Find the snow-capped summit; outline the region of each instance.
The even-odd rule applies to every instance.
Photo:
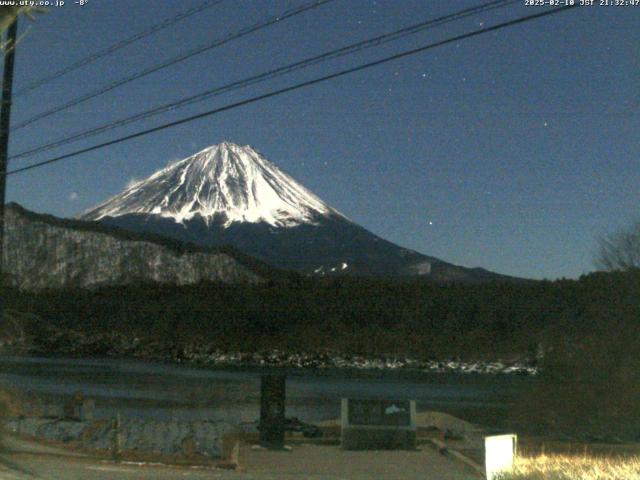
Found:
[[[307,223],[314,224],[322,216],[341,215],[248,145],[242,146],[226,141],[207,148],[187,158],[171,163],[166,167],[95,208],[83,214],[82,218],[89,220],[99,220],[105,217],[119,217],[131,214],[149,214],[171,219],[180,224],[199,216],[208,224],[215,220],[226,228],[235,222],[244,223],[263,223],[276,227],[291,227]]]

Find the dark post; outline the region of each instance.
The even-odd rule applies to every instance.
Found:
[[[261,377],[261,399],[260,432],[260,446],[271,449],[284,449],[285,407],[285,389],[286,377],[283,375],[266,375]]]
[[[2,90],[2,96],[0,108],[0,326],[4,320],[4,271],[3,267],[4,251],[4,224],[6,185],[6,176],[8,161],[8,150],[11,106],[12,102],[12,89],[15,53],[17,36],[18,16],[8,29],[4,62],[4,68]]]

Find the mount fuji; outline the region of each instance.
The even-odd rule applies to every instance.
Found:
[[[80,216],[82,220],[97,221],[131,231],[153,233],[205,246],[231,245],[243,252],[277,267],[317,275],[356,275],[406,277],[420,276],[437,281],[480,281],[506,277],[480,269],[467,269],[401,247],[379,237],[355,223],[327,204],[248,145],[240,146],[227,141],[205,149],[185,159],[176,161]]]

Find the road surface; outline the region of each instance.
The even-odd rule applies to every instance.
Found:
[[[253,449],[247,445],[240,450],[241,471],[161,465],[157,464],[117,463],[78,454],[70,455],[68,451],[54,447],[45,446],[10,436],[5,442],[5,448],[0,454],[0,480],[167,480],[171,479],[270,480],[308,479],[317,480],[479,480],[478,476],[459,463],[441,455],[435,450],[425,446],[416,451],[378,451],[356,452],[343,451],[334,446],[295,445],[291,451],[277,452]]]

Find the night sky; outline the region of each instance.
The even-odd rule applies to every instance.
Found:
[[[453,44],[45,167],[8,177],[8,198],[32,210],[71,217],[121,191],[131,180],[144,178],[174,160],[225,140],[250,145],[348,217],[385,239],[452,263],[530,278],[576,277],[592,270],[598,237],[625,226],[640,215],[640,6],[595,6],[576,9]],[[13,133],[10,153],[17,153],[145,109],[433,17],[482,3],[450,0],[337,0],[137,81]],[[83,6],[68,3],[21,25],[22,38],[16,56],[15,89],[201,3],[201,0],[90,0]],[[13,124],[106,84],[309,0],[226,0],[219,5],[14,100]],[[547,8],[526,6],[522,3],[446,25],[377,48],[332,61],[284,77],[230,93],[37,156],[12,162],[10,169],[365,62]]]

